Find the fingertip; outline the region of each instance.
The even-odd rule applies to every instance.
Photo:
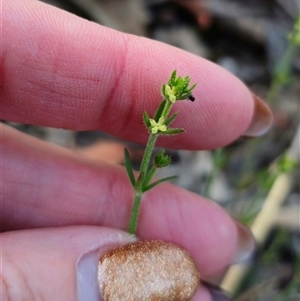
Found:
[[[250,92],[241,81],[217,65],[180,49],[155,41],[130,35],[126,35],[79,18],[61,10],[39,2],[29,1],[21,1],[10,6],[9,0],[3,17],[7,30],[3,38],[4,83],[2,107],[2,119],[26,123],[80,130],[100,129],[122,138],[144,144],[147,138],[147,131],[142,131],[142,114],[145,109],[152,115],[161,100],[161,85],[167,81],[172,71],[176,68],[180,76],[191,76],[191,83],[198,83],[195,92],[195,102],[176,102],[176,110],[181,111],[174,123],[175,127],[184,127],[186,133],[158,143],[173,148],[198,149],[219,147],[231,142],[242,134],[250,124],[253,113],[254,103]]]
[[[106,252],[121,245],[136,241],[136,237],[120,231],[116,230],[120,232],[119,234],[120,236],[118,240],[112,240],[93,249],[88,251],[81,255],[77,263],[76,273],[77,283],[77,291],[78,301],[84,301],[88,300],[93,301],[102,301],[102,296],[100,293],[99,289],[98,274],[99,258]]]
[[[99,301],[99,286],[97,282],[97,258],[99,259],[99,252],[104,251],[113,245],[116,246],[132,242],[135,238],[121,230],[102,227],[84,226],[71,226],[69,227],[59,227],[6,232],[1,235],[5,247],[2,254],[5,283],[4,291],[7,292],[7,300],[19,300],[26,296],[30,296],[29,300],[78,300],[78,292],[82,298],[79,301],[91,300]],[[89,296],[96,299],[84,299],[84,296]],[[89,256],[84,254],[94,254]]]
[[[273,122],[273,115],[272,111],[270,107],[264,100],[257,96],[258,95],[253,94],[254,106],[254,113],[253,113],[251,122],[246,130],[243,134],[243,136],[248,137],[253,137],[260,136],[266,133],[270,128]]]
[[[159,238],[179,245],[188,250],[196,261],[203,276],[206,277],[217,275],[225,269],[231,262],[236,250],[238,235],[237,227],[233,219],[219,206],[215,203],[190,192],[185,191],[183,196],[181,189],[174,187],[169,184],[163,184],[154,191],[150,191],[145,197],[141,212],[140,219],[139,236],[146,239],[155,239]],[[159,208],[160,215],[156,209]],[[169,189],[166,185],[170,185]]]

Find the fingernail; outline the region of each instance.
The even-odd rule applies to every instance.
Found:
[[[149,301],[153,300],[168,301],[186,301],[191,299],[195,292],[199,284],[200,275],[194,261],[186,251],[172,244],[160,241],[153,241],[139,241],[118,247],[105,253],[99,260],[98,279],[103,301],[118,300],[126,301],[137,300]]]
[[[218,286],[205,281],[201,281],[202,284],[206,287],[210,294],[211,295],[212,301],[228,301],[232,300],[227,293],[226,293],[219,287]]]
[[[251,94],[253,95],[254,105],[254,112],[251,123],[250,124],[248,128],[244,133],[243,136],[250,137],[254,137],[259,136],[267,132],[270,127],[271,127],[273,120],[273,114],[268,104],[255,94]]]
[[[103,241],[96,246],[91,250],[81,256],[77,264],[77,293],[78,301],[104,301],[100,294],[98,278],[98,265],[100,256],[107,251],[120,245],[130,243],[128,242],[136,241],[136,237],[132,235],[121,234],[117,236],[112,238],[108,237]]]
[[[234,264],[249,261],[252,257],[253,254],[255,250],[256,244],[254,237],[249,228],[238,221],[235,221],[236,223],[238,233],[237,240],[236,252],[231,263]]]

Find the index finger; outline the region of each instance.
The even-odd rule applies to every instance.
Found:
[[[90,130],[99,129],[128,140],[142,143],[146,141],[147,133],[142,128],[142,111],[154,112],[161,99],[160,90],[161,84],[166,82],[172,70],[177,69],[180,75],[189,75],[198,85],[195,91],[196,102],[181,102],[175,105],[180,113],[173,126],[185,127],[186,133],[165,140],[165,145],[169,147],[191,149],[197,149],[219,147],[232,141],[245,132],[254,117],[255,103],[250,92],[241,81],[216,65],[189,53],[158,42],[117,32],[79,18],[61,10],[39,2],[30,0],[10,1],[3,1],[3,29],[2,64],[1,69],[3,81],[1,103],[2,107],[1,118],[12,121],[77,130]],[[263,126],[269,125],[271,120],[267,120]]]

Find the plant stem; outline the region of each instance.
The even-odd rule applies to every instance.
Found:
[[[266,98],[269,103],[273,103],[281,87],[284,85],[282,81],[284,79],[288,80],[289,75],[290,76],[291,72],[293,59],[295,58],[297,51],[298,47],[292,43],[290,42],[283,56],[280,60],[276,68],[272,77],[272,82],[270,87]]]
[[[145,178],[143,179],[142,183],[137,182],[134,188],[135,195],[134,199],[133,208],[131,214],[128,230],[129,233],[134,234],[136,230],[137,226],[140,208],[141,201],[143,192],[142,193],[142,189],[144,185],[149,183],[155,172],[157,168],[152,168],[148,171],[149,164],[156,140],[158,135],[156,134],[151,134],[149,137],[141,164],[140,171],[140,175],[143,174]],[[166,119],[170,111],[173,104],[171,102],[167,102],[164,108],[161,116]]]
[[[174,103],[172,103],[169,101],[168,100],[164,108],[161,116],[165,119],[166,119],[170,111],[173,104]]]
[[[209,196],[210,198],[210,190],[214,180],[217,173],[217,168],[214,164],[211,171],[208,175],[208,177],[206,181],[204,189],[202,195],[203,193],[203,196],[208,198]]]
[[[131,234],[135,234],[137,226],[139,213],[140,209],[140,205],[142,196],[142,193],[140,192],[135,192],[134,202],[132,210],[129,224],[128,228],[128,232]]]
[[[128,232],[132,234],[134,234],[136,231],[138,220],[140,208],[141,200],[143,192],[142,191],[143,183],[139,183],[139,181],[137,181],[136,185],[132,188],[134,188],[135,195],[129,224],[128,228]],[[140,175],[144,174],[146,180],[148,179],[147,172],[149,164],[154,147],[157,138],[157,134],[151,134],[149,137],[141,164],[140,171]]]
[[[220,160],[224,153],[224,150],[220,148],[213,152],[212,159],[212,169],[208,176],[203,192],[203,196],[208,197],[210,197],[210,193],[211,187],[219,170],[221,169],[221,164]]]
[[[142,171],[146,175],[151,157],[152,153],[157,137],[157,135],[155,134],[151,134],[149,137],[145,150],[144,155],[142,160],[140,170],[140,174]]]

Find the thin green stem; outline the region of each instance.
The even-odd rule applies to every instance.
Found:
[[[296,55],[298,47],[292,43],[290,42],[283,56],[279,62],[275,70],[272,78],[272,82],[267,96],[266,98],[269,103],[273,103],[280,89],[284,84],[283,82],[284,80],[288,80],[291,73],[292,63],[292,62]]]
[[[138,218],[140,209],[142,194],[141,192],[137,192],[135,191],[134,203],[132,208],[129,225],[128,228],[128,232],[131,234],[135,234],[138,222]]]
[[[210,195],[210,193],[211,187],[215,178],[217,171],[217,169],[215,165],[214,164],[212,171],[210,172],[206,181],[203,193],[204,198],[205,197],[209,197]]]
[[[167,117],[170,111],[173,104],[174,103],[172,103],[169,101],[168,100],[164,108],[161,116],[165,119],[167,119]]]
[[[156,168],[152,167],[148,170],[151,157],[158,134],[151,134],[149,137],[141,164],[140,171],[141,176],[142,172],[145,177],[140,185],[137,185],[139,180],[134,187],[135,195],[132,212],[131,215],[128,230],[129,233],[134,234],[137,227],[140,208],[142,195],[142,188],[148,184],[151,180],[154,175]],[[161,116],[166,119],[172,107],[173,103],[167,102],[164,108]]]
[[[212,162],[213,164],[211,172],[208,174],[208,178],[207,178],[203,193],[203,196],[208,197],[210,197],[210,193],[212,185],[218,172],[221,168],[222,163],[220,162],[223,155],[224,150],[220,148],[213,152],[212,158]]]
[[[140,172],[144,172],[145,174],[146,175],[151,157],[154,147],[155,143],[157,139],[157,134],[151,134],[149,137],[145,150],[143,158],[141,163]]]
[[[129,224],[128,228],[128,232],[132,234],[134,234],[136,231],[137,226],[141,202],[142,194],[142,190],[144,179],[141,184],[138,180],[134,188],[135,195]],[[146,176],[145,178],[146,180],[148,179],[147,172],[149,164],[154,147],[157,138],[157,134],[151,134],[149,137],[141,164],[140,171],[140,175],[142,174]]]

